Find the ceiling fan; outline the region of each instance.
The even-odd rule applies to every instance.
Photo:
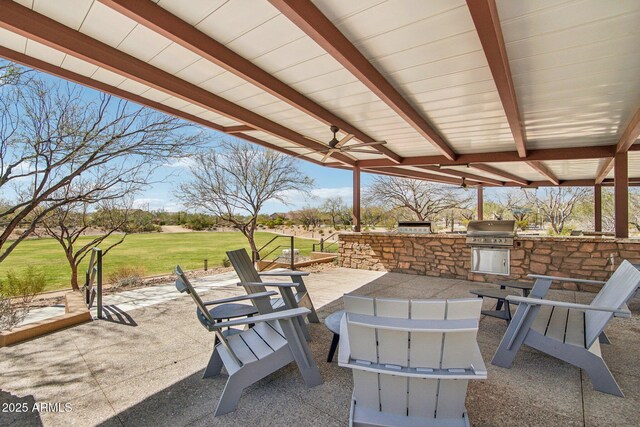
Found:
[[[330,129],[333,134],[333,138],[327,143],[327,148],[323,149],[309,151],[309,152],[295,156],[298,157],[302,157],[316,153],[326,153],[321,160],[322,163],[326,162],[334,153],[353,153],[380,154],[379,152],[370,150],[364,150],[361,148],[386,144],[386,141],[376,141],[364,143],[360,143],[347,146],[344,145],[354,137],[354,135],[348,134],[338,141],[337,137],[337,133],[341,130],[336,126],[331,125]],[[326,143],[310,138],[309,138],[324,145]],[[302,148],[297,146],[295,147],[285,147],[288,148]]]

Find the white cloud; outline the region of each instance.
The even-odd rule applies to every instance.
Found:
[[[186,169],[190,168],[195,165],[195,160],[190,157],[182,157],[180,158],[169,158],[167,162],[163,166],[171,168],[181,168]]]

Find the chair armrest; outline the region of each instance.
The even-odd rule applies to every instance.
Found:
[[[555,281],[568,282],[578,283],[591,284],[605,284],[606,282],[604,281],[581,279],[563,277],[553,276],[549,276],[533,274],[529,274],[526,276],[535,279],[543,279]]]
[[[275,291],[266,291],[268,292],[263,292],[245,295],[233,297],[226,298],[204,302],[204,306],[219,304],[248,300],[252,299],[256,299],[273,296],[279,294]]]
[[[611,307],[600,307],[583,304],[572,303],[550,300],[534,298],[529,298],[517,296],[508,296],[506,299],[511,302],[517,302],[521,304],[550,306],[587,311],[598,311],[611,312],[617,317],[631,317],[631,313],[627,310]]]
[[[278,271],[264,272],[258,273],[260,277],[261,276],[271,276],[275,277],[282,276],[307,276],[311,273],[307,272],[301,271],[294,271],[289,270],[285,271]]]
[[[291,287],[295,287],[299,286],[299,284],[294,282],[280,283],[276,282],[239,282],[238,281],[237,286],[267,286],[283,288]]]
[[[215,328],[223,328],[264,322],[276,320],[280,320],[292,318],[306,315],[311,312],[308,308],[300,307],[298,308],[285,310],[256,316],[248,318],[236,319],[224,322],[215,323]]]

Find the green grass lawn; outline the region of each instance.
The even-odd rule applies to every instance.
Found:
[[[220,266],[227,250],[242,248],[250,249],[246,239],[240,232],[194,232],[190,233],[162,233],[134,234],[127,236],[124,242],[110,251],[104,258],[103,265],[105,279],[112,272],[123,266],[143,266],[147,275],[170,274],[178,263],[185,269],[202,269],[204,259],[208,259],[210,268]],[[5,280],[7,271],[12,270],[19,272],[32,265],[44,272],[47,279],[46,290],[70,288],[70,270],[62,249],[58,242],[50,238],[43,238],[24,241],[0,264],[0,280]],[[302,255],[308,255],[311,251],[312,245],[316,240],[296,238],[295,245]],[[255,237],[259,247],[269,241],[275,234],[263,232],[257,232]],[[289,245],[288,239],[282,238],[271,244]],[[82,273],[86,268],[89,256],[87,256],[80,270]],[[82,237],[78,243],[89,241],[91,237]],[[83,272],[78,280],[83,284],[84,278]],[[273,253],[281,253],[282,248]]]

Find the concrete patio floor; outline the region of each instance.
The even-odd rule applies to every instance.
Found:
[[[213,337],[195,319],[195,307],[187,295],[174,300],[128,311],[133,322],[96,321],[14,346],[0,349],[0,426],[86,426],[90,425],[113,426],[254,426],[258,425],[319,426],[347,426],[352,384],[350,371],[325,362],[331,336],[322,323],[311,325],[311,348],[324,380],[321,386],[306,390],[295,365],[290,365],[247,389],[236,412],[215,419],[213,413],[227,376],[203,380],[201,376],[211,351]],[[470,382],[466,408],[475,426],[588,425],[638,425],[640,401],[640,370],[637,350],[640,346],[640,303],[636,300],[630,305],[635,317],[628,319],[614,319],[607,330],[613,344],[603,346],[604,357],[627,397],[619,398],[594,391],[588,378],[576,368],[528,348],[522,349],[511,370],[491,366],[490,361],[506,328],[505,321],[486,317],[481,320],[478,340],[489,371],[488,380]],[[449,298],[470,296],[468,290],[489,285],[457,280],[337,268],[311,274],[306,282],[321,318],[341,308],[342,293],[409,298]],[[231,284],[204,293],[206,300],[241,294],[241,290]],[[577,302],[588,302],[593,295],[553,290],[550,297]],[[26,413],[16,412],[16,406],[11,403],[28,409]],[[34,404],[40,405],[39,411],[32,411]],[[60,407],[42,405],[59,403]]]

